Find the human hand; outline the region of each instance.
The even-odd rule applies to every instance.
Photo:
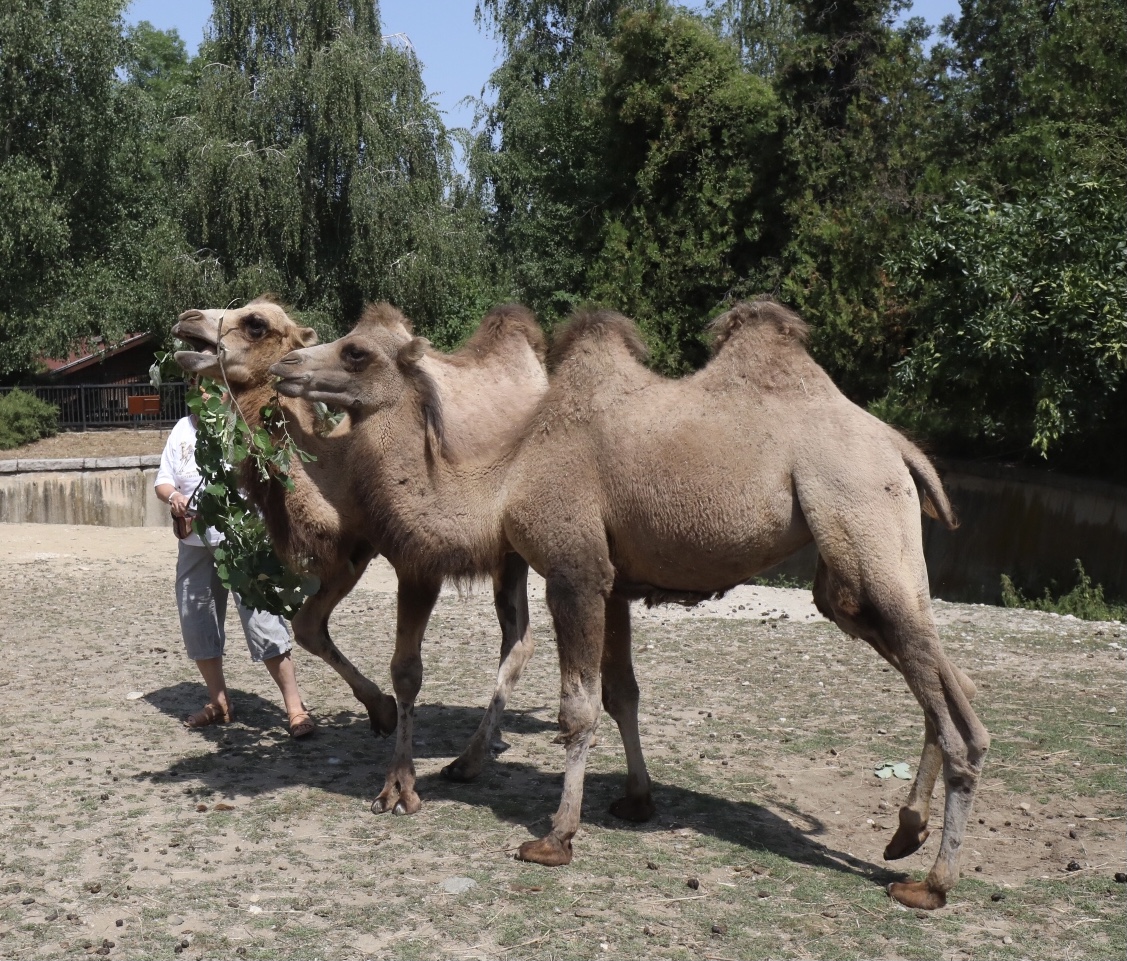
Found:
[[[168,501],[172,516],[177,517],[187,517],[190,500],[186,496],[179,492],[173,492]]]

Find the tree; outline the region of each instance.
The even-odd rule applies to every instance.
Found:
[[[150,269],[161,238],[159,207],[154,195],[155,173],[146,161],[145,142],[138,122],[141,100],[116,75],[127,58],[120,15],[125,0],[14,0],[0,11],[0,116],[4,132],[0,145],[0,333],[7,346],[0,359],[0,373],[22,375],[33,369],[38,356],[64,354],[77,339],[102,336],[115,340],[149,314]]]
[[[490,292],[481,276],[479,210],[453,174],[450,141],[423,84],[419,64],[412,51],[383,42],[376,4],[339,0],[216,0],[210,37],[204,45],[196,111],[176,131],[173,174],[180,187],[180,218],[197,256],[178,259],[172,279],[184,302],[219,303],[272,290],[291,300],[327,331],[338,330],[358,315],[366,299],[390,299],[441,340],[454,340],[471,317],[478,316]]]

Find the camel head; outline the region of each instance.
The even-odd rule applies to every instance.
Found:
[[[244,308],[231,310],[188,310],[181,314],[173,328],[173,335],[188,344],[191,349],[175,352],[175,360],[185,371],[227,383],[234,387],[259,385],[269,382],[269,367],[294,349],[316,345],[318,337],[314,329],[297,325],[279,304],[263,296],[251,301]]]
[[[412,337],[408,321],[397,311],[385,303],[368,307],[357,326],[347,335],[331,343],[294,350],[270,368],[270,373],[278,378],[277,391],[284,396],[299,397],[357,414],[383,409],[394,403],[407,387],[413,367],[429,345],[425,338]]]

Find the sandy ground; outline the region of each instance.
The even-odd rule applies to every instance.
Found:
[[[946,911],[920,918],[887,900],[882,886],[905,871],[919,878],[935,856],[941,813],[922,853],[890,866],[880,859],[908,783],[873,773],[885,760],[916,764],[922,727],[919,710],[897,676],[816,613],[806,591],[744,587],[697,609],[635,609],[635,652],[643,699],[641,725],[660,813],[648,826],[625,825],[605,813],[623,783],[622,742],[606,718],[590,765],[576,861],[566,869],[545,869],[512,860],[521,841],[543,833],[558,798],[563,750],[554,743],[558,674],[539,581],[530,586],[538,650],[509,704],[497,758],[473,785],[449,784],[437,775],[475,729],[495,673],[496,629],[488,591],[445,592],[430,625],[415,730],[423,811],[411,818],[370,814],[392,745],[374,738],[347,689],[325,665],[299,651],[297,674],[321,727],[309,741],[289,740],[276,689],[246,657],[232,612],[227,667],[239,717],[229,727],[188,732],[179,721],[205,698],[198,676],[183,656],[172,598],[176,541],[164,530],[0,524],[0,773],[0,956],[227,957],[709,957],[1121,957],[1125,856],[1123,761],[1127,632],[1120,626],[965,605],[936,604],[944,645],[979,684],[979,711],[995,737],[963,856],[964,878]],[[383,562],[375,564],[333,617],[339,646],[386,690],[394,615],[394,576]]]

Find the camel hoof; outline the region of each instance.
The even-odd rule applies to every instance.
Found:
[[[387,695],[381,695],[381,699],[375,707],[370,704],[366,705],[368,709],[370,726],[374,733],[382,737],[387,737],[395,733],[398,721],[398,713],[395,699]]]
[[[910,908],[924,910],[935,910],[946,906],[946,893],[931,888],[926,881],[915,881],[913,882],[894,882],[889,885],[888,892],[891,897],[900,903]]]
[[[562,841],[554,835],[550,834],[540,839],[523,843],[520,847],[516,856],[517,859],[540,864],[546,866],[559,866],[569,864],[572,860],[573,854],[570,840]]]
[[[441,769],[440,773],[443,778],[451,781],[464,783],[476,779],[481,771],[481,763],[472,763],[460,757]]]
[[[393,809],[393,813],[398,816],[412,815],[421,810],[422,804],[421,800],[415,792],[402,794]]]
[[[883,856],[885,860],[894,860],[904,858],[918,851],[929,837],[930,831],[926,829],[914,829],[901,825],[886,847]]]
[[[656,809],[650,794],[640,797],[634,797],[626,796],[613,801],[609,808],[609,812],[614,816],[624,820],[639,823],[650,820],[654,816]]]
[[[376,798],[372,803],[371,808],[371,812],[375,814],[381,814],[386,813],[393,808],[398,801],[398,792],[391,788],[385,788]]]

